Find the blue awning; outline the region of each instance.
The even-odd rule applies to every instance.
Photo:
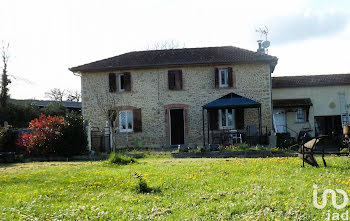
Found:
[[[260,103],[245,97],[243,97],[234,93],[230,93],[226,95],[207,104],[202,107],[205,109],[211,109],[230,108],[257,108],[261,107],[261,104]]]

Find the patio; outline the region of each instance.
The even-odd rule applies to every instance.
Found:
[[[214,144],[228,145],[244,141],[251,144],[261,143],[262,128],[261,117],[261,104],[258,102],[234,93],[230,93],[207,104],[202,107],[203,131],[203,146]],[[244,115],[245,109],[256,109],[258,115],[257,124],[254,124],[245,126],[245,119]],[[205,132],[205,115],[207,115],[207,132]],[[206,110],[207,114],[204,114]]]

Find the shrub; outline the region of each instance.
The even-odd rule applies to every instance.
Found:
[[[20,138],[18,144],[25,147],[29,153],[36,155],[40,155],[53,154],[55,153],[60,140],[61,132],[63,128],[64,124],[64,118],[55,116],[54,117],[42,115],[41,113],[40,117],[35,119],[30,122],[28,129],[30,129],[32,133],[23,133]]]
[[[135,177],[138,179],[138,183],[136,187],[135,186],[135,190],[139,193],[145,193],[160,192],[160,188],[156,187],[150,187],[146,181],[145,179],[144,181],[142,174],[135,173]]]
[[[70,114],[66,116],[66,118],[55,116],[47,116],[41,113],[40,117],[35,119],[31,121],[28,128],[32,132],[28,133],[23,133],[20,137],[18,144],[26,148],[28,152],[32,155],[53,155],[70,156],[80,154],[86,150],[87,142],[86,134],[84,129],[82,117],[74,114]]]
[[[67,108],[65,108],[61,102],[54,102],[47,105],[47,106],[41,109],[41,112],[46,115],[57,116],[65,116],[67,112]]]
[[[135,163],[136,161],[135,159],[131,157],[127,157],[119,154],[111,153],[108,160],[109,163],[114,164],[125,165],[131,163]]]
[[[1,107],[0,110],[0,123],[3,125],[5,121],[6,121],[13,126],[19,128],[27,127],[29,122],[34,119],[38,117],[39,117],[40,111],[39,107],[36,105],[32,104],[18,105],[20,104],[7,103],[9,104],[5,107]]]
[[[74,113],[70,113],[65,116],[64,121],[65,123],[61,131],[61,135],[59,145],[60,143],[60,147],[56,150],[57,154],[65,156],[70,156],[77,155],[81,154],[87,150],[87,137],[86,130],[83,123],[83,119],[82,116]]]
[[[234,145],[230,145],[224,146],[220,145],[218,149],[221,151],[241,151],[250,150],[254,149],[247,144],[245,143],[239,143]]]
[[[1,128],[0,131],[0,152],[16,152],[16,145],[18,137],[18,132],[10,128],[10,129]]]

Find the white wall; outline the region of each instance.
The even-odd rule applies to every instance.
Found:
[[[350,85],[338,85],[334,86],[310,87],[283,88],[272,89],[272,96],[273,100],[284,99],[310,98],[313,105],[310,109],[309,120],[310,126],[312,130],[312,135],[315,136],[314,116],[321,116],[340,115],[340,105],[339,92],[345,92],[346,103],[350,105]],[[295,123],[296,119],[295,112],[288,112],[287,115],[287,127],[298,132],[304,127],[307,126],[305,123]],[[290,134],[294,137],[294,132]]]

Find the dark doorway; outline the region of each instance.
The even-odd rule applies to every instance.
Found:
[[[323,139],[323,144],[321,145],[326,145],[326,146],[330,144],[339,143],[342,141],[342,135],[341,116],[339,115],[335,115],[331,116],[315,116],[315,134],[316,136],[321,135],[325,135],[329,136]]]
[[[171,134],[170,141],[171,145],[180,145],[184,144],[184,114],[183,109],[171,109],[170,112],[170,136]]]

